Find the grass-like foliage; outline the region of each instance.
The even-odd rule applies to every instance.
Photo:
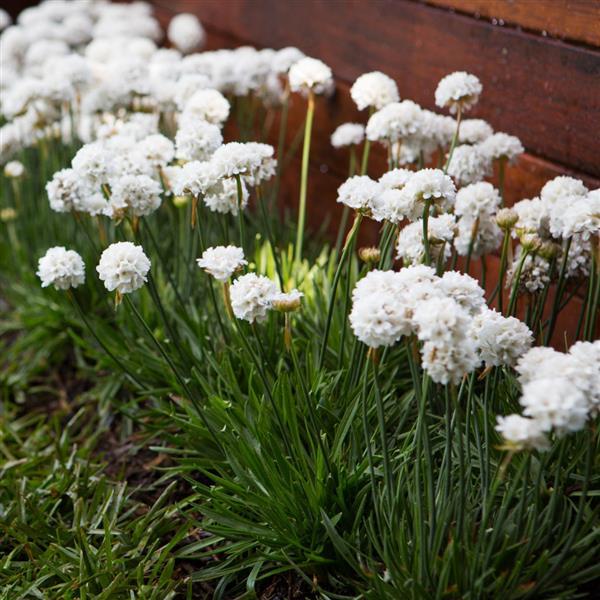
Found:
[[[246,167],[232,144],[218,145],[203,159],[170,156],[150,173],[161,204],[139,215],[139,205],[115,203],[126,171],[100,182],[73,161],[75,172],[106,207],[102,216],[76,206],[58,213],[50,209],[45,184],[82,152],[78,135],[42,136],[16,154],[25,172],[2,174],[0,255],[1,317],[0,506],[0,598],[277,598],[566,598],[591,597],[599,579],[600,494],[596,329],[600,289],[598,231],[548,232],[540,221],[533,230],[523,210],[502,214],[504,169],[513,147],[486,156],[500,166],[500,188],[492,211],[473,218],[456,208],[454,184],[468,188],[457,162],[470,144],[460,137],[462,113],[478,100],[481,84],[456,73],[469,94],[445,93],[456,81],[441,83],[435,100],[457,112],[446,142],[421,135],[418,152],[404,156],[416,133],[394,130],[410,108],[411,127],[428,112],[403,104],[384,135],[374,130],[399,103],[370,104],[369,142],[351,142],[350,175],[363,175],[340,188],[338,199],[346,205],[337,240],[329,240],[312,222],[308,175],[313,116],[332,81],[326,65],[307,63],[283,77],[281,104],[273,107],[256,91],[226,92],[232,116],[224,137],[278,141],[277,161]],[[443,300],[469,327],[459,332],[451,320],[420,310],[432,301],[418,284],[394,297],[383,284],[361,299],[361,286],[379,276],[428,266],[433,287],[456,268],[459,254],[467,271],[477,256],[500,262],[492,286],[473,311],[470,298],[449,290]],[[542,375],[544,385],[573,385],[559,410],[538,398],[520,363],[530,346],[545,346],[560,337],[588,342],[589,358]],[[99,257],[121,241],[136,244],[151,263],[135,286],[119,282],[111,292]],[[152,93],[133,92],[128,102],[111,110],[126,124],[154,110],[157,130],[169,138],[191,126],[183,111],[165,111],[152,105]],[[383,187],[369,161],[371,141],[386,143],[390,171],[407,165],[393,209],[404,213],[377,218]],[[478,314],[528,327],[524,348],[502,347],[501,331],[487,343],[505,358],[493,361],[473,328]],[[67,284],[38,260],[54,245],[78,251],[86,268],[85,281]],[[235,289],[249,272],[266,277],[278,291],[298,296],[243,297],[263,318],[242,316]],[[208,248],[238,246],[246,259],[219,280],[195,264]],[[193,168],[221,169],[212,185],[231,185],[230,195],[219,191],[228,211],[214,211],[214,188],[182,173]],[[298,214],[280,204],[302,140]],[[581,317],[568,331],[559,331],[558,316],[574,294],[582,299]],[[524,412],[536,434],[520,435],[497,424],[498,417]],[[378,246],[358,251],[361,231],[371,217],[380,221]],[[427,195],[417,184],[429,163],[445,190]],[[293,141],[287,141],[288,111],[295,106],[308,110]],[[417,253],[403,245],[403,231],[415,225]],[[401,308],[404,330],[387,338]],[[127,165],[138,139],[129,149],[112,149]],[[460,229],[468,221],[470,240],[461,252]],[[478,360],[462,367],[462,345]],[[68,121],[82,117],[75,103],[63,116]],[[481,237],[493,222],[495,247]],[[127,137],[117,131],[106,135],[101,144]],[[452,220],[450,238],[441,230],[442,219]],[[361,86],[356,82],[352,97],[361,107]],[[435,340],[451,333],[450,350]],[[578,414],[580,397],[587,400],[585,415]],[[570,360],[570,355],[553,352],[552,360]],[[512,236],[521,242],[513,257]]]

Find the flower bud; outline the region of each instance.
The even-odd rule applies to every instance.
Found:
[[[293,290],[288,293],[279,293],[274,296],[272,300],[272,306],[275,311],[287,313],[295,311],[299,309],[301,305],[301,298],[305,295],[297,290]]]
[[[520,238],[520,242],[523,248],[529,252],[536,253],[541,247],[543,243],[541,239],[537,234],[531,233],[524,233]]]
[[[8,208],[1,209],[0,212],[0,221],[5,222],[7,222],[15,220],[17,216],[17,211],[12,207],[6,207]]]
[[[11,161],[6,164],[4,168],[4,175],[8,178],[14,178],[14,179],[22,177],[24,175],[25,169],[24,165],[20,162],[15,160],[16,161]]]
[[[560,245],[557,244],[551,241],[544,241],[539,248],[538,253],[541,257],[547,260],[551,260],[557,256],[561,249]]]
[[[518,220],[518,213],[514,209],[508,208],[503,208],[498,211],[496,215],[496,222],[500,228],[504,230],[508,230],[512,229]]]
[[[373,264],[379,262],[381,254],[379,249],[376,247],[361,247],[358,252],[359,258],[364,262],[368,264]]]
[[[179,208],[184,206],[188,203],[190,199],[190,195],[179,195],[177,196],[173,196],[173,204],[177,207]]]

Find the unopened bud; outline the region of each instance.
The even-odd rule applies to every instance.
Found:
[[[11,207],[6,207],[8,208],[1,209],[0,212],[0,221],[5,222],[7,222],[15,220],[17,216],[17,213],[15,209]]]
[[[8,178],[18,178],[22,177],[25,171],[25,167],[21,162],[17,161],[10,161],[5,165],[4,170],[4,175]]]
[[[541,245],[538,251],[538,255],[547,260],[551,260],[557,256],[561,249],[559,245],[551,241],[544,241]]]
[[[496,217],[496,221],[499,227],[504,230],[508,230],[512,229],[517,222],[519,217],[517,212],[513,209],[509,208],[502,208],[497,212]]]
[[[543,243],[541,239],[537,234],[531,233],[524,233],[520,238],[520,242],[523,248],[529,252],[536,253],[541,247]]]
[[[173,204],[177,207],[182,207],[186,205],[190,200],[190,196],[188,195],[175,195],[177,196],[173,196]]]
[[[358,252],[359,258],[364,262],[368,264],[373,264],[379,262],[381,254],[379,249],[376,247],[361,247]]]

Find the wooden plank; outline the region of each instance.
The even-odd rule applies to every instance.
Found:
[[[595,46],[600,46],[600,2],[596,0],[441,0],[424,0],[425,3],[447,8],[492,20],[495,25],[511,24],[563,39],[586,43]]]
[[[205,0],[201,3],[185,0],[158,0],[157,4],[171,10],[195,12],[210,30],[227,32],[242,41],[260,46],[278,47],[295,45],[330,64],[339,79],[350,82],[363,72],[380,69],[397,79],[402,97],[411,98],[426,108],[435,109],[433,96],[438,80],[451,71],[464,69],[479,76],[484,86],[484,95],[472,115],[487,119],[498,130],[509,131],[518,136],[532,153],[593,175],[600,176],[600,138],[597,125],[600,120],[600,52],[570,45],[510,29],[495,27],[491,24],[407,0],[380,0],[366,5],[358,0],[310,0],[282,2],[275,0]]]

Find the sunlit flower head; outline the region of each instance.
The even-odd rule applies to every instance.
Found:
[[[64,247],[54,247],[47,250],[44,256],[39,259],[38,264],[37,276],[40,278],[42,287],[46,287],[52,285],[58,290],[66,290],[83,284],[85,280],[85,265],[80,255],[76,252],[72,250],[68,250]]]

